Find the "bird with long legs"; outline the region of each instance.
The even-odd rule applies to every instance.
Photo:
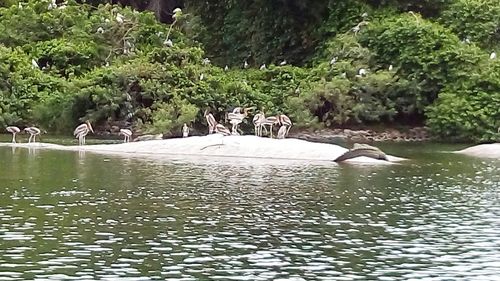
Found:
[[[20,132],[21,131],[18,127],[14,126],[9,126],[6,128],[7,132],[11,133],[13,135],[12,138],[12,143],[16,143],[16,134]]]
[[[29,143],[34,142],[32,143],[36,143],[36,136],[39,135],[40,135],[41,131],[39,128],[35,127],[28,127],[23,130],[27,133],[31,135],[30,136],[28,142]]]
[[[244,107],[243,112],[244,113],[236,112],[236,109],[232,111],[234,112],[228,113],[228,120],[229,118],[231,125],[232,123],[232,128],[231,133],[237,135],[238,133],[238,127],[248,115],[248,111],[252,108],[245,108]]]
[[[130,142],[131,137],[133,133],[132,132],[130,129],[120,129],[119,134],[119,135],[123,135],[124,137],[124,143],[126,143]]]
[[[282,126],[286,126],[287,128],[285,135],[286,136],[288,135],[289,131],[293,124],[291,120],[287,115],[281,114],[277,116],[278,122],[278,124]]]
[[[76,138],[78,138],[79,142],[79,145],[84,145],[85,143],[85,139],[86,135],[90,132],[94,133],[93,129],[89,121],[88,120],[84,123],[83,123],[76,127],[73,133]]]
[[[212,114],[207,110],[206,109],[204,115],[207,121],[208,127],[208,134],[214,133],[216,128],[217,122]]]
[[[276,124],[278,124],[278,118],[274,116],[270,116],[270,117],[265,118],[263,122],[261,123],[263,127],[268,126],[270,127],[270,138],[273,138],[273,126]]]
[[[266,119],[264,114],[262,113],[257,113],[253,118],[252,123],[253,121],[254,127],[255,135],[261,137],[262,135],[262,130],[263,126],[262,124],[264,121]]]

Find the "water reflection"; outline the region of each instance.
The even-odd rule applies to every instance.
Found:
[[[0,173],[0,279],[11,280],[43,279],[186,280],[431,280],[494,280],[497,276],[500,242],[500,206],[498,198],[500,175],[498,162],[474,160],[453,155],[442,157],[440,162],[417,160],[407,164],[381,167],[342,165],[309,166],[306,162],[289,165],[274,162],[204,159],[196,165],[181,159],[160,161],[149,158],[113,157],[81,152],[36,151],[33,155],[27,150],[0,149],[3,168]]]

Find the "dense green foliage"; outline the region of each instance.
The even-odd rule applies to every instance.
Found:
[[[79,1],[50,7],[50,1],[0,1],[0,126],[38,124],[47,130],[68,132],[81,121],[90,120],[102,130],[110,130],[111,126],[129,127],[146,132],[178,133],[183,123],[192,123],[195,127],[204,128],[204,110],[212,110],[217,120],[224,121],[224,113],[234,106],[247,106],[269,114],[287,113],[298,128],[385,124],[420,124],[425,121],[437,135],[448,139],[486,141],[498,139],[500,69],[497,60],[490,60],[489,56],[498,46],[500,27],[500,2],[491,0],[401,1],[321,0],[311,2],[295,0],[253,1],[184,1],[185,10],[169,20],[173,24],[162,24],[154,17],[171,11],[139,12],[103,1]],[[123,2],[141,10],[147,6],[148,0]],[[172,7],[173,0],[159,8]],[[244,61],[248,61],[249,68],[243,68]]]

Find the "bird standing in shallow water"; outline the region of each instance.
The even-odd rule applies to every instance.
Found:
[[[5,129],[10,133],[12,133],[13,137],[12,139],[12,143],[16,143],[15,137],[17,133],[19,133],[21,131],[18,127],[14,126],[9,126]]]
[[[85,143],[85,139],[86,135],[90,132],[94,133],[93,129],[89,121],[86,121],[86,122],[82,124],[75,128],[74,132],[74,136],[79,139],[79,145],[84,145]]]
[[[40,135],[41,131],[36,127],[28,127],[23,130],[31,135],[30,136],[28,142],[29,143],[31,143],[33,141],[35,144],[36,140],[36,136],[39,135]]]
[[[119,135],[123,135],[124,137],[124,143],[126,143],[130,142],[130,141],[132,135],[132,131],[128,129],[120,129]]]

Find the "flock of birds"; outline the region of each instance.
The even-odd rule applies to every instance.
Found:
[[[289,117],[283,114],[267,117],[262,113],[258,113],[254,115],[252,122],[254,126],[256,136],[263,137],[263,132],[273,138],[273,126],[280,126],[277,135],[277,139],[284,139],[288,134],[292,126],[292,122]],[[207,110],[204,115],[208,124],[208,134],[217,133],[225,136],[234,135],[240,135],[239,125],[248,117],[249,113],[253,108],[245,108],[237,107],[230,112],[226,113],[226,118],[232,126],[231,131],[223,125],[217,122],[213,115]],[[36,137],[40,135],[42,131],[36,127],[27,127],[22,130],[18,127],[14,126],[9,126],[5,129],[12,134],[12,143],[16,143],[16,135],[22,131],[26,132],[29,136],[28,143],[36,143]],[[90,132],[94,133],[93,127],[89,121],[85,121],[74,129],[73,134],[78,140],[78,145],[85,145],[86,141],[86,137]],[[124,137],[124,143],[130,142],[133,132],[129,129],[121,128],[118,133]],[[182,128],[182,137],[189,137],[190,128],[185,123]]]
[[[73,134],[78,140],[79,145],[84,145],[86,141],[86,137],[90,132],[95,133],[90,122],[86,121],[75,128]],[[36,137],[40,135],[42,131],[39,128],[31,126],[33,127],[27,127],[22,130],[30,135],[27,143],[36,142]],[[14,126],[7,126],[6,131],[12,134],[12,143],[16,143],[16,135],[21,132],[21,128]],[[132,135],[132,131],[128,129],[120,129],[119,134],[124,136],[124,142],[129,142]]]
[[[278,114],[280,115],[267,117],[262,113],[258,113],[254,115],[252,122],[254,126],[255,135],[261,137],[263,134],[263,130],[273,139],[273,127],[278,125],[280,127],[277,134],[277,139],[284,139],[288,134],[290,129],[293,125],[289,117],[283,114]],[[225,115],[232,127],[230,130],[223,125],[217,122],[212,114],[206,110],[204,115],[208,124],[208,134],[217,133],[225,136],[234,135],[240,135],[239,130],[239,126],[248,115],[248,112],[254,108],[245,108],[237,107]],[[266,126],[270,127],[268,132]]]

